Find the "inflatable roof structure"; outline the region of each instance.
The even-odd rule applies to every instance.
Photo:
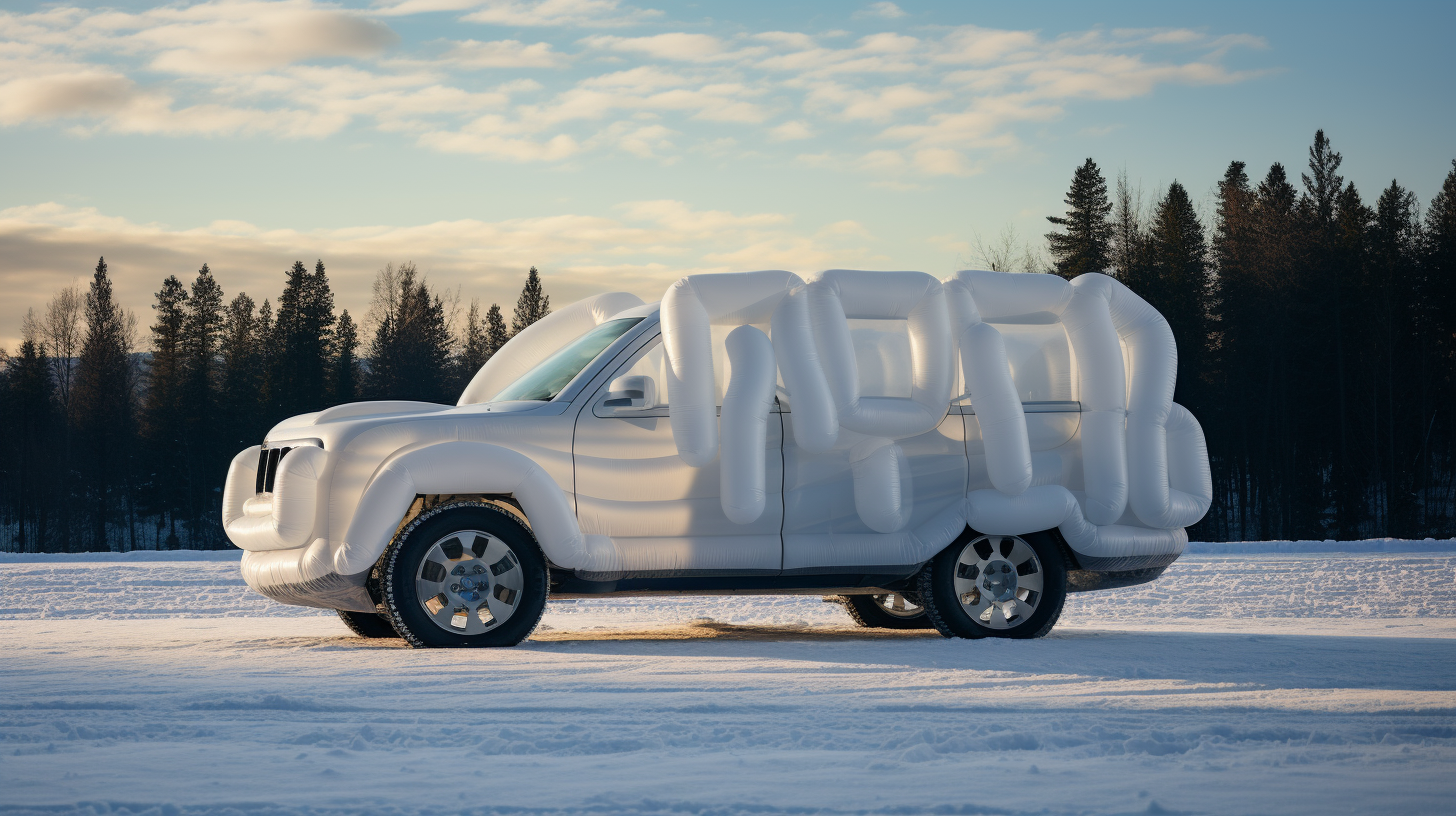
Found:
[[[1178,352],[1164,317],[1123,284],[1102,274],[1085,274],[1072,281],[1049,275],[962,271],[942,281],[924,273],[827,270],[809,282],[787,271],[689,275],[667,289],[660,306],[672,433],[681,458],[695,467],[719,467],[723,510],[730,520],[744,525],[760,517],[765,507],[764,433],[776,393],[788,405],[795,443],[810,453],[827,451],[843,438],[849,439],[856,513],[870,529],[887,534],[906,531],[914,495],[901,440],[931,431],[945,418],[953,402],[968,398],[979,425],[978,451],[989,485],[972,485],[958,511],[935,518],[936,540],[966,524],[985,534],[1017,534],[1057,527],[1075,552],[1102,560],[1180,552],[1187,540],[1183,528],[1200,520],[1212,503],[1211,479],[1202,429],[1189,411],[1172,402]],[[1029,328],[1064,333],[1064,352],[1031,362],[1080,402],[1079,473],[1060,467],[1039,473],[1020,386],[1004,333]],[[483,402],[574,337],[643,302],[633,294],[606,293],[572,304],[531,326],[513,341],[512,353],[488,361],[468,386],[459,404]],[[876,357],[879,370],[908,373],[908,394],[887,396],[864,387],[865,354]],[[852,322],[903,320],[907,342],[861,342]],[[721,336],[722,366],[715,366],[715,336]]]

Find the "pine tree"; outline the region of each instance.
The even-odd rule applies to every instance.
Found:
[[[1112,219],[1112,240],[1109,272],[1124,280],[1137,276],[1148,263],[1148,243],[1142,214],[1141,191],[1135,192],[1131,189],[1125,172],[1121,172],[1118,177],[1115,208]]]
[[[1064,232],[1051,232],[1046,235],[1057,274],[1069,279],[1088,272],[1105,272],[1111,264],[1112,226],[1108,219],[1113,207],[1108,199],[1106,183],[1096,163],[1090,157],[1074,173],[1071,186],[1064,201],[1068,208],[1065,216],[1047,216],[1049,223],[1066,228]]]
[[[332,295],[321,260],[311,275],[302,262],[296,262],[287,274],[287,282],[278,307],[274,331],[276,348],[270,382],[270,395],[273,409],[279,416],[284,417],[321,408],[327,397],[325,386],[329,360],[329,348],[334,321]]]
[[[145,400],[141,414],[141,439],[144,474],[142,479],[143,507],[146,512],[166,515],[169,524],[168,549],[180,547],[176,526],[177,516],[182,510],[186,485],[186,454],[184,446],[184,386],[186,358],[184,329],[187,319],[186,306],[189,294],[177,276],[167,276],[156,296],[156,321],[151,328],[151,355],[145,373]]]
[[[493,303],[487,313],[485,330],[486,338],[487,360],[502,348],[509,340],[511,335],[506,326],[501,309],[498,304]]]
[[[15,548],[21,552],[42,552],[51,549],[49,523],[56,492],[58,471],[54,448],[55,432],[62,423],[58,412],[57,397],[44,344],[35,335],[33,319],[28,319],[24,338],[15,356],[6,361],[0,401],[6,432],[0,440],[4,447],[4,482],[7,515],[15,522]]]
[[[264,352],[271,330],[265,329],[250,297],[245,293],[240,293],[230,303],[227,309],[220,347],[223,373],[221,402],[226,419],[222,422],[224,452],[235,452],[258,442],[265,431],[267,418],[263,414],[263,389],[266,370]]]
[[[1456,368],[1456,160],[1452,160],[1452,170],[1446,176],[1440,189],[1430,202],[1424,220],[1423,238],[1424,298],[1433,317],[1432,334],[1450,367],[1447,371],[1448,378]]]
[[[222,416],[218,406],[221,377],[219,351],[225,325],[222,289],[213,276],[208,266],[204,263],[193,283],[187,301],[182,343],[185,355],[181,411],[183,448],[185,457],[185,479],[181,484],[185,489],[184,512],[190,534],[189,546],[213,547],[223,542],[219,524],[220,496],[212,491],[216,473],[225,472],[231,452],[225,452],[219,432]]]
[[[402,399],[444,402],[454,385],[449,366],[452,339],[445,322],[443,302],[432,294],[425,280],[416,278],[417,273],[413,263],[404,263],[396,272],[394,291],[384,302],[378,325],[370,346],[369,361],[368,392],[376,399]]]
[[[1144,275],[1134,275],[1125,282],[1163,314],[1172,328],[1178,351],[1177,401],[1197,410],[1197,388],[1203,373],[1208,286],[1207,247],[1203,229],[1186,189],[1174,180],[1156,207],[1148,238],[1151,264]]]
[[[1364,437],[1357,446],[1358,491],[1347,506],[1343,527],[1357,530],[1372,520],[1382,534],[1406,537],[1417,535],[1421,531],[1419,491],[1421,479],[1415,464],[1420,460],[1426,421],[1403,421],[1407,412],[1424,420],[1440,409],[1428,384],[1434,372],[1428,353],[1430,342],[1424,331],[1426,323],[1420,262],[1420,214],[1415,195],[1394,181],[1380,196],[1373,211],[1362,207],[1360,248],[1366,261],[1356,288],[1356,299],[1362,306],[1360,331],[1366,337],[1356,348],[1355,379],[1366,387],[1353,390],[1356,436]]]
[[[544,294],[542,283],[537,269],[533,265],[529,270],[527,278],[515,308],[512,327],[512,335],[517,334],[527,327],[550,313],[549,296]]]
[[[112,549],[107,526],[125,521],[133,423],[133,399],[126,317],[114,300],[105,258],[98,261],[86,298],[86,336],[78,363],[73,397],[82,482],[86,496],[87,539],[69,544],[83,548]]]
[[[461,352],[457,361],[457,385],[461,390],[490,357],[486,327],[480,316],[478,299],[472,299],[467,315],[463,336],[461,340]]]
[[[341,312],[334,334],[333,355],[331,366],[331,402],[335,404],[351,403],[359,399],[361,372],[357,352],[360,343],[355,325],[347,309]]]
[[[1314,142],[1309,149],[1309,164],[1310,172],[1301,176],[1316,222],[1323,226],[1332,225],[1335,217],[1337,200],[1343,188],[1343,179],[1337,172],[1342,160],[1341,154],[1332,150],[1330,143],[1322,129],[1316,131]]]

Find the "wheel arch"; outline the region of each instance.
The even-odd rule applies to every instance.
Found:
[[[428,497],[468,498],[496,503],[521,518],[536,539],[549,562],[565,568],[610,570],[617,567],[615,549],[605,536],[584,536],[565,493],[539,464],[517,451],[484,442],[453,441],[400,450],[379,465],[363,492],[342,541],[335,554],[335,569],[342,574],[358,573],[371,568],[400,529],[422,510]]]

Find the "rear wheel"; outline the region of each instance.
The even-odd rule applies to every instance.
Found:
[[[933,559],[920,574],[919,585],[929,620],[946,637],[974,638],[994,637],[1023,639],[1041,637],[1051,630],[1060,615],[1066,596],[1066,567],[1059,548],[1052,536],[1046,532],[1022,536],[976,535],[963,543],[953,544]]]
[[[388,619],[381,615],[374,613],[366,613],[344,610],[335,610],[346,626],[358,636],[371,639],[398,638],[399,636]]]
[[[919,601],[918,593],[890,593],[878,595],[857,595],[841,596],[841,600],[851,617],[862,627],[892,629],[929,629],[933,627]]]
[[[547,592],[547,572],[543,555],[530,531],[513,517],[492,505],[472,502],[447,505],[420,515],[395,538],[381,560],[381,596],[396,631],[413,647],[462,647],[513,646],[525,639],[535,628],[543,614]]]

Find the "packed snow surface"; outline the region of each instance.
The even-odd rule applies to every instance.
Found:
[[[240,583],[235,553],[0,557],[0,813],[313,814],[591,813],[796,814],[1450,813],[1456,790],[1456,555],[1449,543],[1307,542],[1303,549],[1188,555],[1152,585],[1072,596],[1054,634],[1040,641],[947,641],[932,633],[857,630],[840,607],[813,597],[648,598],[553,602],[533,639],[510,650],[427,651],[352,636],[332,614],[271,603]]]

